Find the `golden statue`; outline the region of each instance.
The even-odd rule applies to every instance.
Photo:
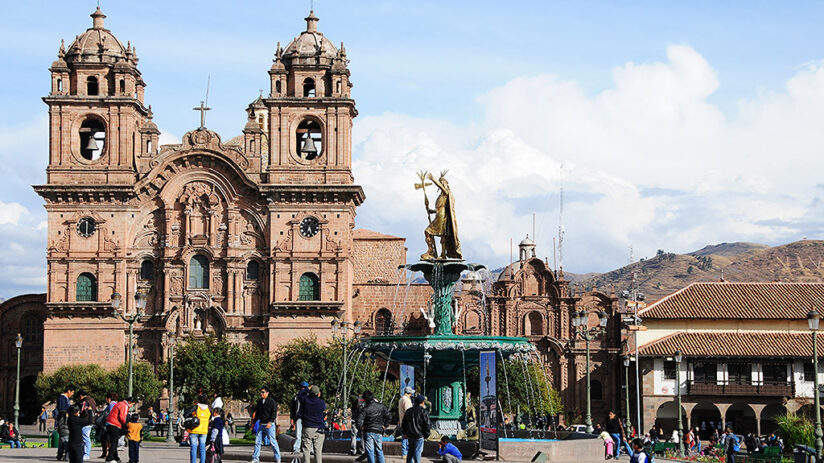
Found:
[[[423,189],[426,208],[430,223],[424,232],[428,250],[421,256],[421,260],[450,259],[463,259],[458,238],[458,230],[454,204],[454,196],[445,177],[447,171],[443,171],[437,180],[429,172],[419,172],[421,182],[415,185],[415,189]],[[435,209],[431,209],[425,187],[434,184],[441,190],[435,204]],[[434,236],[440,236],[441,252],[439,257],[436,249]],[[429,179],[433,183],[428,183],[425,179]],[[436,214],[433,221],[431,214]]]

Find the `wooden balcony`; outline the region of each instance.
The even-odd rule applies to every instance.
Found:
[[[794,383],[790,382],[755,382],[751,383],[720,381],[688,381],[688,395],[722,395],[751,396],[794,397]]]

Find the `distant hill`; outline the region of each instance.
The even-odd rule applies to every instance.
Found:
[[[745,242],[736,242],[732,243],[723,243],[715,245],[709,245],[697,251],[695,251],[687,254],[689,255],[698,256],[706,256],[710,255],[727,256],[727,257],[736,255],[753,250],[770,248],[768,247],[770,246],[762,244]]]
[[[653,302],[696,281],[719,281],[722,277],[727,281],[824,281],[824,241],[814,240],[805,240],[774,247],[751,243],[726,243],[710,246],[688,254],[676,254],[659,251],[657,255],[609,272],[595,275],[581,282],[584,288],[596,287],[607,288],[613,285],[617,291],[630,288],[633,273],[636,279],[636,287],[647,296],[647,302]]]

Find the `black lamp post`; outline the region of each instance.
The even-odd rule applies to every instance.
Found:
[[[632,427],[630,415],[630,404],[629,381],[629,366],[631,362],[630,357],[626,356],[628,357],[624,357],[623,361],[625,368],[625,382],[626,404],[626,411],[625,430],[626,436],[631,436]]]
[[[168,337],[169,349],[170,350],[169,359],[170,366],[169,373],[169,403],[167,417],[167,435],[166,442],[174,442],[173,431],[173,424],[176,408],[174,405],[174,355],[175,335],[170,333]]]
[[[594,429],[592,424],[591,405],[591,390],[590,367],[590,342],[597,336],[604,332],[608,319],[608,315],[603,311],[598,311],[599,325],[590,329],[587,325],[588,314],[585,310],[575,312],[572,321],[575,335],[581,337],[585,340],[586,350],[586,411],[585,424],[588,433],[592,433]]]
[[[820,315],[813,306],[807,316],[809,329],[812,331],[813,357],[814,385],[814,392],[813,390],[816,422],[814,431],[815,439],[816,462],[820,461],[822,454],[822,449],[824,446],[824,440],[822,440],[821,415],[820,408],[820,398],[817,350],[817,332],[819,327]]]
[[[682,353],[678,349],[673,356],[676,364],[676,379],[677,401],[677,411],[676,411],[678,418],[677,422],[678,440],[678,452],[679,458],[684,458],[683,429],[681,406],[682,408],[681,397],[680,367],[683,358]]]

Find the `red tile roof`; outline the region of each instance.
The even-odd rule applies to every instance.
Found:
[[[813,305],[820,311],[824,311],[824,283],[767,283],[749,282],[745,283],[723,282],[697,282],[690,285],[652,304],[638,313],[644,319],[743,319],[747,320],[762,319],[804,319]]]
[[[809,358],[812,354],[812,341],[810,333],[792,332],[756,332],[736,333],[720,332],[690,332],[673,334],[639,347],[639,356],[653,357],[672,356],[676,350],[680,350],[685,357],[738,357],[761,358]],[[819,357],[824,353],[824,349],[819,349]]]
[[[353,239],[358,240],[401,240],[405,241],[406,238],[389,235],[384,234],[370,230],[366,229],[354,229],[353,232]]]

